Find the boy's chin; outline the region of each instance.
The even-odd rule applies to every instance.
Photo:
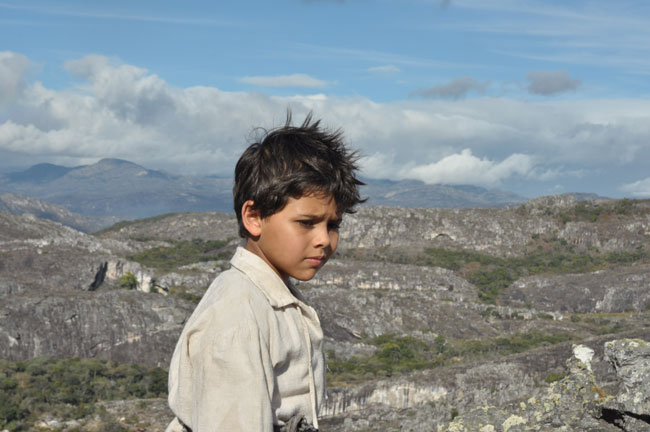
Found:
[[[291,279],[292,278],[298,281],[305,282],[309,281],[309,280],[313,279],[317,272],[317,270],[314,270],[313,272],[297,274],[295,275],[291,275]]]

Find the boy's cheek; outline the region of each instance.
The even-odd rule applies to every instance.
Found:
[[[330,257],[332,255],[333,255],[337,248],[339,239],[339,235],[337,231],[336,233],[333,233],[330,241],[331,249]]]

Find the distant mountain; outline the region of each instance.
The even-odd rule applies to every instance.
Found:
[[[73,212],[89,216],[114,216],[124,219],[146,217],[164,213],[183,211],[231,211],[232,205],[231,190],[233,182],[229,179],[173,175],[160,171],[151,170],[127,161],[116,159],[103,159],[95,164],[69,168],[48,164],[36,165],[22,172],[13,173],[0,177],[0,192],[21,194],[33,197],[62,206]]]
[[[593,193],[570,192],[562,195],[575,197],[577,201],[606,201],[611,200],[614,198],[606,197]]]
[[[65,207],[43,201],[29,196],[7,193],[5,194],[0,194],[0,211],[7,211],[16,215],[31,214],[39,218],[46,219],[57,222],[83,232],[92,232],[111,225],[118,222],[119,218],[112,216],[103,216],[91,217],[71,212]]]
[[[526,201],[525,197],[496,189],[488,189],[476,186],[464,185],[444,185],[438,184],[432,185],[416,180],[406,180],[400,181],[363,179],[368,184],[364,189],[365,195],[369,197],[367,205],[378,205],[394,207],[423,208],[486,208],[503,207],[518,204]]]
[[[74,167],[66,167],[50,164],[38,164],[24,171],[0,175],[0,193],[10,193],[28,196],[64,207],[72,212],[87,216],[112,216],[123,219],[132,219],[152,216],[164,213],[213,211],[232,212],[232,179],[209,176],[183,176],[149,169],[128,161],[117,159],[103,159],[94,164]],[[524,202],[525,198],[503,191],[472,186],[454,185],[430,185],[414,180],[397,181],[366,179],[367,186],[362,189],[362,195],[369,198],[367,205],[379,205],[395,207],[452,208],[502,207]]]
[[[49,182],[61,177],[74,168],[65,167],[47,163],[43,163],[35,165],[24,171],[9,174],[8,179],[12,182],[19,183],[23,183],[41,184]]]

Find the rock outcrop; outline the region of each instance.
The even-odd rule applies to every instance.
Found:
[[[612,341],[605,344],[605,354],[615,369],[620,381],[619,393],[603,405],[602,414],[611,422],[625,431],[650,431],[650,343],[637,339]]]
[[[535,305],[536,309],[549,312],[576,313],[599,312],[612,313],[650,310],[650,265],[640,264],[624,268],[604,270],[578,274],[538,275],[521,278],[505,289],[501,297],[502,304],[522,308],[528,305]]]
[[[596,380],[590,364],[595,351],[583,345],[574,346],[573,355],[567,362],[568,375],[559,381],[552,383],[541,397],[531,397],[524,401],[504,407],[484,406],[462,415],[446,425],[438,426],[437,432],[501,432],[548,431],[603,432],[610,431],[647,432],[650,428],[650,348],[646,341],[629,339],[609,342],[605,343],[605,352],[608,359],[615,369],[622,388],[620,393],[612,395],[603,389]]]
[[[21,360],[37,356],[67,357],[72,356],[101,358],[152,365],[166,366],[185,320],[194,307],[192,303],[178,298],[146,293],[151,284],[152,272],[122,257],[132,250],[125,243],[111,239],[99,239],[53,222],[28,215],[19,216],[0,211],[0,351],[4,360]],[[118,278],[128,270],[139,276],[139,290],[128,291],[118,288]]]
[[[46,295],[22,294],[3,297],[0,315],[0,351],[4,360],[16,361],[38,356],[61,357],[96,357],[128,363],[136,362],[145,365],[167,367],[175,344],[184,323],[193,308],[194,304],[155,294],[148,294],[136,291],[116,290],[95,292],[59,292]]]

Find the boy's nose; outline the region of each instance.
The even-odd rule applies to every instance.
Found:
[[[315,247],[321,248],[329,246],[331,242],[330,232],[326,225],[325,227],[319,227],[317,230],[316,235],[314,239]]]

